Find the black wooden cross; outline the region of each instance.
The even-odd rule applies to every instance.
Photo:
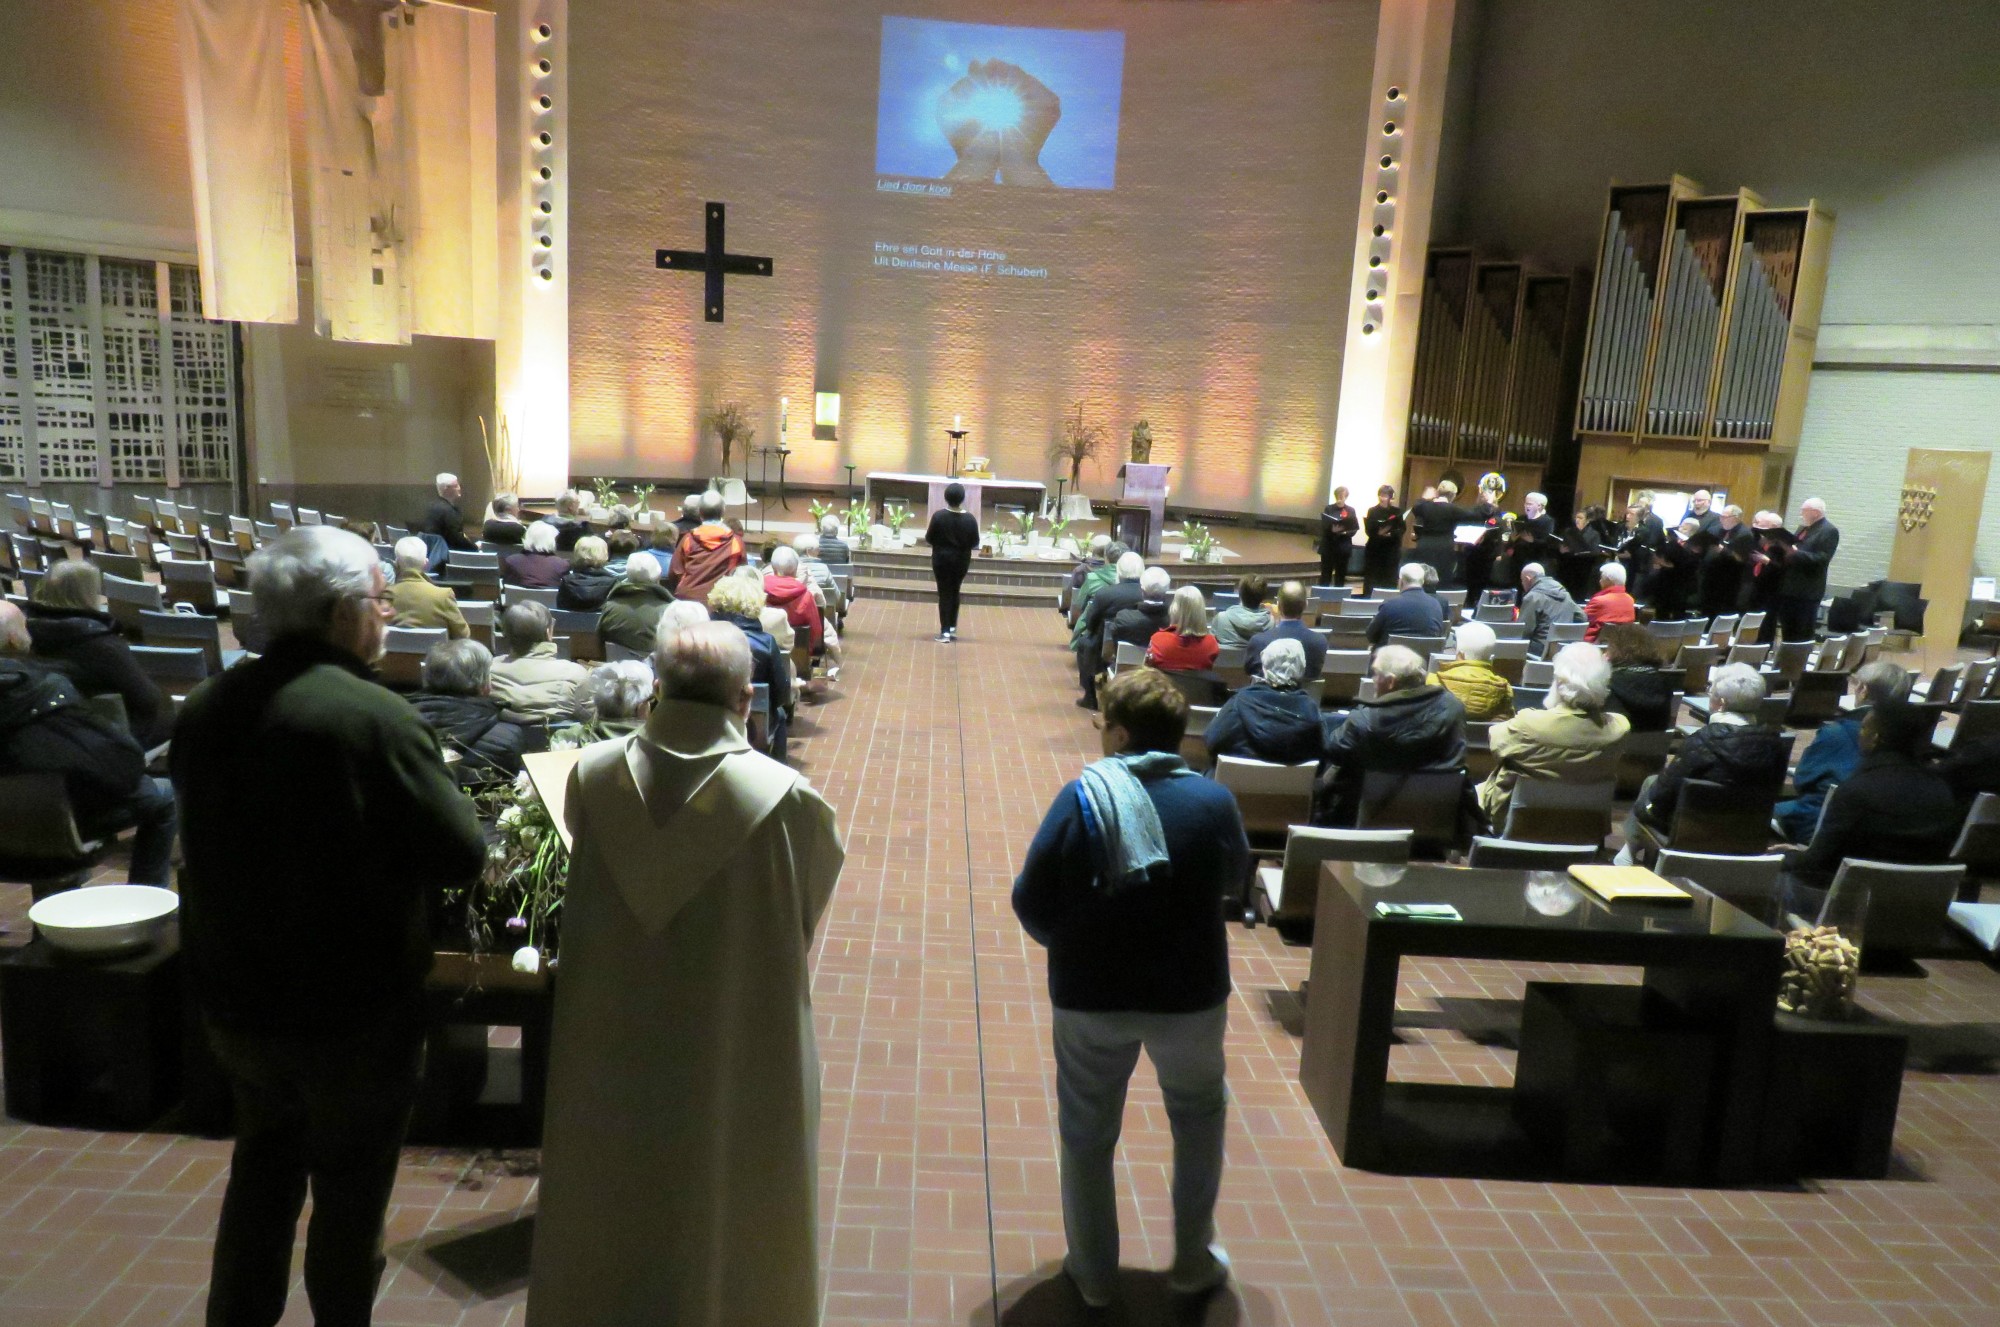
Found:
[[[724,241],[724,203],[706,202],[706,245],[702,251],[662,249],[656,251],[656,268],[681,271],[698,270],[706,273],[705,321],[718,322],[724,321],[724,278],[727,274],[770,276],[774,269],[772,258],[727,254]]]

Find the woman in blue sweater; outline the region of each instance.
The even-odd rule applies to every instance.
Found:
[[[1204,1295],[1228,1278],[1228,1258],[1213,1240],[1213,1213],[1221,1176],[1226,1105],[1223,1042],[1230,983],[1223,897],[1239,892],[1251,861],[1241,819],[1231,792],[1187,769],[1178,755],[1188,710],[1181,693],[1156,669],[1123,671],[1102,689],[1104,758],[1060,791],[1031,844],[1013,892],[1013,906],[1028,935],[1047,947],[1062,1154],[1062,1196],[1069,1251],[1065,1266],[1086,1303],[1099,1308],[1111,1301],[1119,1258],[1114,1158],[1128,1082],[1142,1046],[1156,1067],[1175,1143],[1174,1203],[1176,1255],[1168,1282],[1179,1294]]]

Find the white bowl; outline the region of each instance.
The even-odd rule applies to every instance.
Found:
[[[58,949],[74,954],[104,955],[145,948],[153,943],[179,906],[178,894],[163,888],[130,884],[92,886],[58,893],[33,905],[28,915],[33,925]]]

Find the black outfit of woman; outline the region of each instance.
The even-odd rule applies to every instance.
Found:
[[[1605,560],[1605,547],[1600,530],[1595,522],[1584,521],[1563,532],[1561,538],[1561,552],[1557,574],[1560,581],[1578,603],[1583,602],[1598,590],[1598,569]]]
[[[1740,523],[1732,529],[1718,529],[1713,537],[1715,545],[1706,552],[1699,573],[1699,611],[1704,616],[1711,617],[1737,613],[1748,576],[1751,554],[1755,551],[1756,541],[1751,528]]]
[[[1343,502],[1330,502],[1322,512],[1318,550],[1320,554],[1320,585],[1339,586],[1345,583],[1351,563],[1353,538],[1360,528],[1360,523],[1352,506]]]
[[[1483,498],[1468,511],[1468,524],[1478,523],[1487,526],[1487,532],[1478,543],[1465,549],[1462,564],[1468,602],[1476,607],[1482,594],[1492,581],[1492,573],[1501,549],[1501,511],[1495,504]]]
[[[1656,568],[1651,579],[1651,597],[1657,621],[1683,620],[1694,597],[1702,553],[1699,532],[1695,542],[1683,541],[1676,532],[1668,535],[1658,555]]]
[[[1469,523],[1472,518],[1468,510],[1441,499],[1421,500],[1409,510],[1415,536],[1413,560],[1430,566],[1437,572],[1440,587],[1454,587],[1461,584],[1453,532],[1459,524]]]
[[[960,590],[980,537],[976,519],[963,510],[944,509],[932,514],[924,539],[930,547],[933,572],[939,595],[940,639],[955,638],[960,605]]]
[[[1392,503],[1379,503],[1367,511],[1364,522],[1365,536],[1363,578],[1365,596],[1372,596],[1377,587],[1396,584],[1397,558],[1405,527],[1405,513]]]

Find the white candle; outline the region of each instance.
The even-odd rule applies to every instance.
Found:
[[[955,431],[960,429],[962,416],[955,414],[953,427]]]
[[[788,409],[789,403],[787,397],[781,397],[780,430],[781,433],[785,431],[788,418]]]

